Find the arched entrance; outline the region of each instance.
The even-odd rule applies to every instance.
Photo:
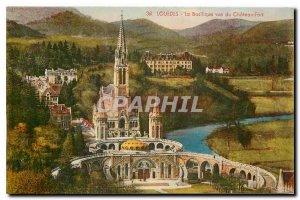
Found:
[[[186,162],[186,166],[188,174],[187,175],[188,181],[198,181],[199,177],[199,165],[197,161],[192,159],[190,159]]]
[[[106,144],[102,144],[100,148],[104,150],[107,150],[107,145]]]
[[[213,165],[213,176],[218,177],[220,174],[219,170],[219,166],[217,163]]]
[[[162,143],[158,143],[157,145],[157,149],[163,149],[163,144]]]
[[[112,150],[115,150],[115,145],[113,144],[109,144],[109,147],[108,148]]]
[[[169,151],[170,150],[170,146],[168,145],[166,145],[165,148],[166,151]]]
[[[230,176],[234,176],[235,170],[235,168],[231,168],[233,169],[230,169],[229,174]]]
[[[150,151],[153,150],[155,150],[155,144],[153,143],[149,143],[148,148]]]
[[[246,179],[246,174],[244,170],[241,170],[240,173],[240,178],[242,179]]]
[[[201,175],[201,179],[204,180],[210,180],[211,176],[211,166],[208,161],[204,161],[201,165],[200,171]]]
[[[142,160],[144,161],[139,162],[137,167],[138,171],[138,179],[146,181],[145,180],[149,178],[150,178],[150,163],[146,162],[148,161]]]
[[[247,180],[251,180],[251,173],[248,173],[247,176]]]

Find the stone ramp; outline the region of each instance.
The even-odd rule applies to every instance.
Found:
[[[273,177],[272,177],[268,174],[264,172],[260,172],[260,174],[263,178],[265,180],[264,187],[271,190],[271,191],[275,191],[276,189],[276,182],[275,182]]]

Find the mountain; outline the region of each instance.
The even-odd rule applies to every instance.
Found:
[[[225,19],[227,20],[219,19],[214,19],[204,23],[191,28],[176,31],[181,35],[187,37],[195,37],[197,38],[201,36],[208,35],[218,32],[220,32],[228,30],[236,30],[240,32],[243,32],[258,24],[259,23],[261,22],[256,21],[251,21],[240,19]]]
[[[24,25],[16,23],[15,21],[7,20],[6,25],[7,23],[7,37],[17,37],[40,38],[45,36],[45,35]]]
[[[101,38],[108,42],[116,43],[119,30],[119,21],[110,23],[103,21],[93,19],[90,17],[77,14],[69,11],[65,11],[44,19],[30,22],[25,24],[31,28],[47,35],[58,35],[81,36],[88,36]],[[157,51],[177,51],[181,51],[187,48],[192,42],[188,39],[180,35],[176,32],[172,30],[159,25],[149,20],[143,19],[136,19],[134,20],[125,20],[124,23],[127,40],[130,44],[131,48],[138,49],[142,51],[146,50]]]
[[[89,17],[83,15],[79,15],[71,11],[64,11],[43,19],[27,23],[26,25],[47,35],[65,35],[88,36],[107,36],[116,35],[119,29],[112,24],[99,20],[95,20]]]
[[[124,25],[128,31],[132,32],[133,33],[138,36],[142,36],[147,38],[164,39],[184,39],[178,33],[173,30],[166,28],[151,21],[146,19],[136,19],[132,20],[124,20]],[[120,21],[116,21],[118,22],[111,22],[117,27],[119,27],[120,23]]]
[[[248,43],[252,42],[257,43],[257,42],[266,43],[285,43],[289,41],[294,41],[294,20],[290,19],[292,20],[287,20],[273,21],[263,22],[253,27],[241,35],[241,39],[245,42],[249,42]]]
[[[79,15],[82,15],[79,11],[74,8],[66,7],[7,7],[7,19],[15,21],[20,24],[25,24],[29,22],[34,21],[40,20],[65,11],[71,11]]]

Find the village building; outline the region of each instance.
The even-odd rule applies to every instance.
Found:
[[[59,100],[59,96],[61,89],[61,85],[59,84],[52,84],[50,83],[46,89],[41,93],[39,93],[39,98],[40,102],[45,102],[46,105],[55,105],[59,103],[58,98]]]
[[[65,104],[57,104],[49,107],[50,109],[50,123],[51,123],[61,129],[65,130],[69,130],[71,126],[72,116],[71,109],[70,107],[66,107]]]
[[[77,80],[77,69],[64,70],[64,69],[59,68],[56,70],[52,69],[50,70],[46,69],[45,71],[45,75],[49,80],[49,82],[53,84],[58,83],[62,84],[66,83],[68,84],[74,80],[78,81]]]
[[[59,103],[59,100],[58,100],[61,88],[64,83],[69,84],[71,81],[76,80],[77,82],[77,70],[75,69],[65,70],[59,68],[59,69],[55,70],[51,69],[51,70],[46,69],[45,71],[45,75],[43,76],[26,76],[25,80],[28,83],[33,87],[34,87],[36,91],[36,95],[38,96],[40,102],[45,102],[47,106],[48,105],[54,105]]]
[[[181,67],[181,68],[186,70],[187,71],[191,71],[193,66],[192,63],[192,55],[188,52],[187,51],[180,53],[169,53],[151,54],[150,51],[146,51],[143,57],[142,61],[145,61],[148,66],[151,70],[152,73],[161,71],[168,72],[174,72],[176,68]]]
[[[228,74],[230,73],[230,69],[229,67],[225,67],[221,66],[222,67],[212,66],[207,66],[205,72],[207,74],[211,73],[212,74]]]

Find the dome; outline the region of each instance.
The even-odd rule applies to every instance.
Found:
[[[147,150],[147,145],[141,141],[136,139],[130,139],[126,141],[121,145],[121,150],[127,150],[138,151],[145,150],[143,151]]]

